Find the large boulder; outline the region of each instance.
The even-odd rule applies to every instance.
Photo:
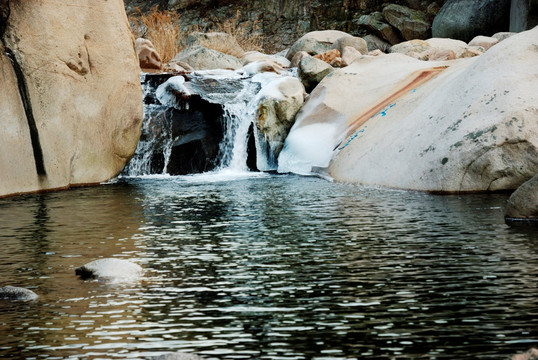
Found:
[[[98,279],[110,281],[127,280],[131,280],[139,278],[143,273],[143,268],[139,265],[127,260],[112,258],[105,258],[92,261],[75,269],[75,273],[82,279]]]
[[[479,57],[446,62],[423,62],[398,54],[390,54],[379,57],[364,57],[326,77],[314,90],[298,115],[279,158],[279,171],[286,172],[310,173],[314,168],[324,168],[337,181],[369,185],[447,193],[508,190],[516,188],[538,172],[538,117],[536,82],[538,75],[537,28],[514,36],[498,44]]]
[[[36,293],[31,290],[25,288],[19,287],[10,286],[0,287],[0,300],[19,301],[29,301],[35,300],[39,297]]]
[[[433,37],[449,38],[458,39],[467,42],[471,41],[475,36],[480,35],[490,36],[499,31],[508,31],[509,27],[510,7],[510,0],[447,0],[435,18],[432,25],[432,33]]]
[[[194,46],[185,49],[174,57],[173,61],[184,62],[191,66],[195,70],[227,69],[235,70],[242,67],[242,62],[234,56],[201,46]]]
[[[327,30],[323,31],[315,31],[307,33],[294,43],[287,53],[285,57],[291,61],[296,53],[304,51],[313,56],[324,53],[332,49],[335,42],[343,37],[351,37],[353,36],[342,31],[332,30]]]
[[[393,4],[386,5],[383,10],[383,14],[388,23],[397,29],[405,40],[422,39],[426,39],[431,37],[431,25],[425,13],[417,10],[414,10],[404,6]]]
[[[269,155],[274,164],[276,160],[284,144],[284,141],[288,134],[295,120],[295,116],[303,104],[305,95],[305,90],[301,82],[296,77],[280,77],[273,80],[263,88],[257,95],[259,99],[256,116],[256,122],[258,130],[262,133],[265,138],[270,150]]]
[[[0,118],[2,122],[0,134],[0,169],[2,173],[0,196],[10,194],[68,187],[74,185],[101,183],[117,175],[132,156],[138,141],[143,113],[138,61],[123,4],[121,0],[111,0],[96,6],[79,6],[78,1],[56,2],[14,1],[10,3],[10,14],[0,50]],[[5,54],[11,52],[11,59]]]
[[[538,225],[538,174],[518,188],[510,197],[506,209],[506,215],[505,215],[507,222],[511,223],[530,222]]]
[[[298,74],[307,92],[311,92],[319,83],[324,78],[329,74],[334,71],[333,67],[322,60],[311,56],[304,56],[300,61],[298,68]]]

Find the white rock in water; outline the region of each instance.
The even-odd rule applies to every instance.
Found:
[[[34,292],[30,290],[25,288],[9,286],[4,287],[0,288],[0,300],[24,301],[29,301],[37,299],[38,295]]]
[[[99,259],[91,262],[80,267],[75,270],[76,275],[78,275],[83,279],[95,278],[102,279],[131,279],[139,277],[143,274],[143,268],[137,264],[130,262],[132,261],[112,258],[107,258],[103,259]]]

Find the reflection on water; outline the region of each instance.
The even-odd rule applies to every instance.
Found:
[[[502,220],[507,195],[437,196],[420,193],[359,188],[312,178],[258,175],[249,179],[202,176],[129,179],[113,185],[0,200],[0,285],[26,286],[41,296],[33,303],[0,304],[0,357],[137,358],[173,351],[194,352],[206,358],[225,359],[477,359],[500,359],[538,345],[538,260],[538,233],[509,229]],[[78,280],[73,268],[100,257],[128,258],[148,269],[140,282],[113,284]]]

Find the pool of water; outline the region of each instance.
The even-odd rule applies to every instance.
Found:
[[[512,229],[502,221],[508,194],[449,196],[342,185],[311,177],[256,175],[240,176],[219,174],[184,177],[154,177],[123,179],[114,184],[0,200],[0,285],[26,286],[40,295],[38,301],[26,303],[0,303],[0,358],[142,358],[177,351],[193,353],[209,359],[504,359],[538,345],[538,235],[536,229]],[[75,275],[74,268],[101,257],[116,257],[136,262],[146,269],[141,280],[118,283],[79,280]]]

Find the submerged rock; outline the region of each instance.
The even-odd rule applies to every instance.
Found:
[[[100,259],[93,261],[75,269],[75,273],[83,279],[101,279],[108,280],[135,279],[139,277],[143,274],[143,268],[139,265],[127,260],[111,258],[106,258],[104,259]]]
[[[437,192],[493,191],[514,189],[538,172],[538,118],[536,84],[538,55],[536,51],[538,32],[537,28],[514,36],[496,45],[479,57],[446,62],[423,62],[398,54],[375,57],[365,56],[324,78],[312,93],[299,113],[279,158],[279,171],[309,173],[316,168],[325,168],[335,180],[350,183]]]
[[[0,300],[23,301],[31,301],[37,299],[38,295],[34,292],[30,290],[25,288],[9,286],[5,286],[0,288]]]
[[[510,197],[507,204],[505,219],[510,224],[525,224],[525,223],[538,225],[538,174],[520,186]]]
[[[179,352],[175,353],[169,353],[153,357],[148,358],[148,360],[202,360],[202,358],[194,354]]]

